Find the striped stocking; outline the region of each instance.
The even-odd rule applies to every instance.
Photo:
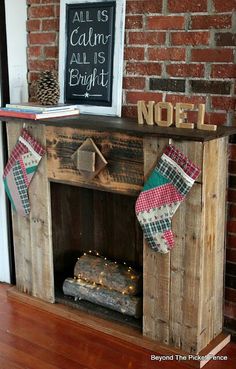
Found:
[[[11,154],[7,164],[4,170],[3,178],[5,189],[14,210],[16,210],[20,215],[27,216],[30,212],[30,206],[28,194],[28,188],[33,176],[37,169],[39,163],[42,157],[45,153],[45,149],[24,129],[23,129],[19,138]]]
[[[171,145],[166,148],[157,165],[146,182],[143,189],[136,202],[135,211],[144,233],[144,237],[150,246],[154,251],[158,251],[162,253],[167,253],[174,245],[174,239],[171,227],[171,219],[179,206],[193,185],[201,170],[194,164],[181,152]]]

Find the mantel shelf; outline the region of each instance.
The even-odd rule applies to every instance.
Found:
[[[164,138],[171,138],[179,140],[184,140],[204,142],[231,135],[236,134],[236,126],[229,127],[225,126],[219,126],[216,131],[207,131],[196,129],[187,129],[172,127],[160,127],[156,125],[152,126],[146,124],[142,125],[138,124],[136,119],[128,118],[122,118],[107,116],[89,115],[82,114],[77,117],[69,117],[53,118],[42,120],[30,120],[8,117],[0,117],[0,120],[5,121],[20,121],[18,122],[27,121],[27,123],[39,125],[40,124],[48,126],[65,127],[94,130],[96,131],[117,132],[129,134],[133,134],[137,136],[146,137],[150,136]]]

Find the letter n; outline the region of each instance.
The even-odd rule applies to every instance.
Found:
[[[137,103],[138,113],[138,124],[144,124],[144,119],[148,125],[152,125],[154,124],[153,113],[153,109],[155,102],[150,100],[146,106],[145,101],[141,100],[140,99]]]

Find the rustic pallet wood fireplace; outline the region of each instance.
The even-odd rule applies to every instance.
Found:
[[[11,118],[7,124],[9,153],[15,144],[24,122],[33,136],[46,146],[47,154],[43,159],[29,189],[31,212],[28,219],[12,213],[16,272],[16,289],[9,291],[9,296],[53,312],[61,316],[71,319],[148,348],[163,354],[198,354],[216,353],[229,342],[229,336],[222,334],[223,320],[223,289],[226,185],[227,179],[227,136],[236,132],[235,128],[219,127],[217,132],[138,125],[134,120],[82,115],[77,118],[48,120],[37,122],[20,120]],[[55,304],[54,259],[57,255],[62,265],[67,251],[76,255],[78,244],[83,252],[88,244],[111,257],[125,258],[143,268],[143,308],[142,331],[116,322],[112,323],[66,306]],[[175,248],[168,254],[155,253],[142,240],[142,235],[135,219],[133,206],[146,178],[169,143],[173,144],[182,151],[194,162],[200,166],[202,172],[187,197],[173,217],[173,231],[175,235]],[[78,148],[88,138],[92,138],[109,164],[92,180],[85,180],[77,170],[71,157]],[[103,202],[107,206],[118,207],[110,226],[115,230],[108,229],[101,235],[101,230],[111,215],[104,216]],[[65,245],[62,258],[58,251],[68,238],[73,246],[68,250]],[[203,366],[207,360],[200,362],[194,361],[193,366]],[[90,191],[95,191],[91,198]],[[105,245],[104,251],[101,244]]]

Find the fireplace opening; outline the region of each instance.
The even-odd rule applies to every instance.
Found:
[[[77,260],[85,255],[104,257],[110,262],[127,267],[128,271],[137,271],[142,277],[143,257],[143,237],[141,229],[136,219],[134,208],[136,199],[134,196],[124,195],[51,182],[52,239],[53,243],[54,280],[56,301],[110,320],[114,320],[140,328],[142,327],[142,318],[134,317],[82,299],[75,299],[75,297],[64,295],[62,286],[66,278],[74,278],[74,270]],[[138,291],[138,297],[142,303],[142,292]]]

